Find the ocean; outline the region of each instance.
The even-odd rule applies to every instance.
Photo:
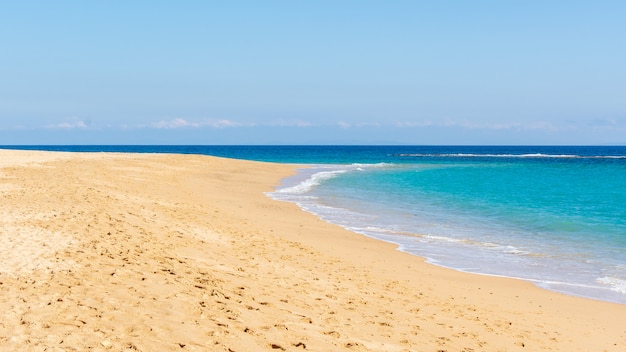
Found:
[[[21,146],[12,148],[75,151],[147,152],[203,154],[243,159],[287,163],[308,164],[297,175],[283,180],[280,186],[267,196],[278,200],[292,202],[325,220],[366,236],[397,244],[400,250],[423,257],[433,264],[468,272],[527,280],[540,287],[572,295],[626,304],[626,147],[538,146]]]

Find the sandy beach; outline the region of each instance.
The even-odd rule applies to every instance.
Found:
[[[0,340],[1,351],[488,351],[626,351],[626,306],[568,296],[548,291],[522,281],[462,273],[424,263],[423,259],[397,251],[395,246],[358,235],[322,221],[290,203],[271,200],[264,194],[297,170],[296,166],[187,155],[70,153],[0,150]]]

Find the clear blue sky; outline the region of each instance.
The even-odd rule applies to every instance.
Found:
[[[626,1],[417,1],[35,1],[21,0],[0,2],[0,144],[442,144],[603,144],[626,143]]]

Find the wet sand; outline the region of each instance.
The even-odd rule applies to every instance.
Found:
[[[395,246],[358,235],[326,223],[288,203],[271,200],[263,194],[295,171],[295,166],[186,155],[33,152],[0,150],[0,326],[0,350],[36,351],[394,351],[626,351],[626,306],[561,295],[521,281],[461,273],[427,264],[420,258],[397,251]]]

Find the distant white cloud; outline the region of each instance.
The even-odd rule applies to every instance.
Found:
[[[194,120],[178,118],[150,123],[146,125],[122,126],[123,129],[143,128],[164,129],[188,129],[207,128],[220,129],[225,128],[264,127],[296,127],[300,128],[323,127],[333,127],[343,129],[365,129],[382,127],[427,129],[431,128],[458,129],[473,131],[512,131],[521,132],[525,131],[546,132],[555,132],[570,131],[585,128],[584,122],[569,122],[563,121],[559,122],[539,120],[521,121],[480,121],[464,118],[453,118],[448,117],[437,119],[424,119],[377,122],[360,122],[345,120],[341,120],[329,125],[314,123],[297,119],[283,119],[261,122],[244,122],[227,119],[212,119]],[[589,123],[591,128],[596,129],[626,127],[626,122],[618,119],[596,120]],[[87,128],[86,124],[81,121],[54,125],[55,128]]]
[[[339,121],[338,123],[337,121],[337,126],[341,127],[342,128],[349,128],[353,126],[349,123],[343,121]]]
[[[298,121],[294,121],[294,126],[301,127],[309,127],[313,126],[313,124],[309,122],[305,121],[297,120]]]
[[[550,122],[542,121],[534,121],[536,122],[532,122],[527,125],[522,125],[522,128],[528,130],[537,130],[554,131],[558,131],[566,128],[563,126],[557,126],[554,124]]]
[[[313,124],[307,121],[299,120],[277,120],[270,123],[271,126],[286,127],[310,127],[314,126]]]
[[[334,126],[339,127],[343,129],[358,128],[373,128],[391,126],[395,126],[394,124],[377,122],[353,122],[339,121],[334,124]]]
[[[191,127],[195,128],[200,127],[200,123],[193,123],[181,118],[177,118],[177,119],[170,120],[168,121],[162,120],[158,122],[152,124],[152,127],[159,129],[174,129],[178,128]]]
[[[446,118],[439,121],[428,120],[406,121],[395,122],[392,126],[400,128],[438,127],[449,128],[458,128],[470,130],[496,130],[500,131],[509,130],[536,130],[555,131],[565,129],[565,126],[556,125],[550,122],[540,121],[516,122],[517,121],[503,122],[477,122],[466,119],[456,119]]]
[[[229,120],[224,119],[222,120],[212,121],[208,121],[204,123],[205,126],[209,126],[215,128],[236,127],[254,126],[251,124],[245,124]]]
[[[588,122],[588,126],[595,129],[621,129],[626,128],[626,118],[607,118],[603,119],[599,117]]]
[[[84,129],[88,128],[88,125],[82,120],[78,120],[80,121],[67,122],[63,122],[56,124],[51,124],[46,126],[46,128],[53,129],[64,129],[68,130],[73,129]]]
[[[151,124],[150,127],[158,129],[167,129],[190,128],[196,128],[207,127],[216,128],[239,127],[245,127],[254,126],[254,124],[247,124],[225,119],[215,120],[194,121],[194,122],[185,119],[179,118],[169,120],[162,120]],[[138,126],[141,127],[147,127],[145,126]]]
[[[428,120],[425,120],[421,121],[411,121],[405,122],[403,121],[399,122],[395,122],[393,125],[396,127],[402,128],[423,127],[429,127],[434,125],[433,121]]]

